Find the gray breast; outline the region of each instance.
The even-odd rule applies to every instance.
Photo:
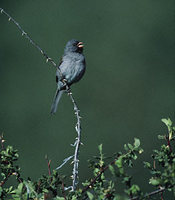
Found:
[[[75,82],[79,81],[82,77],[84,75],[85,69],[85,60],[84,55],[75,53],[72,53],[63,57],[63,61],[60,66],[60,69],[63,75],[66,79],[70,85]]]

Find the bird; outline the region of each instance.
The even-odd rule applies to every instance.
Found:
[[[57,67],[56,73],[56,77],[57,89],[54,98],[51,108],[51,114],[55,114],[56,113],[58,104],[63,93],[66,89],[66,84],[69,87],[74,83],[78,82],[83,76],[85,72],[86,68],[85,56],[83,54],[83,46],[84,48],[83,42],[81,42],[75,39],[72,39],[68,41],[65,47],[61,62],[60,63]]]

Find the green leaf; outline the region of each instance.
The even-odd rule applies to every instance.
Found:
[[[23,187],[23,183],[20,183],[18,186],[17,190],[16,188],[16,193],[19,194],[23,193],[22,192]]]
[[[127,185],[131,185],[130,184],[132,177],[130,176],[126,176],[123,178],[123,182]]]
[[[93,194],[87,191],[88,198],[91,200],[93,200],[94,197]]]
[[[165,136],[163,135],[158,135],[158,139],[163,140],[161,139],[165,139]]]
[[[172,120],[171,122],[170,118],[166,119],[165,118],[161,120],[167,127],[170,126],[172,126]]]
[[[144,167],[147,168],[151,169],[149,168],[151,168],[151,164],[148,162],[142,162],[144,163]]]
[[[111,165],[109,165],[109,169],[112,175],[115,176],[115,170],[113,166]]]
[[[135,153],[133,156],[134,161],[135,160],[137,159],[137,155]]]
[[[100,152],[100,155],[102,153],[102,149],[103,145],[101,143],[98,147],[98,148]]]
[[[74,194],[74,196],[72,196],[72,200],[77,200],[77,198]]]
[[[126,144],[124,144],[124,148],[127,152],[129,150]]]
[[[118,167],[119,171],[120,174],[124,174],[123,163],[123,157],[121,156],[115,161],[115,165]]]
[[[134,140],[134,145],[137,149],[140,145],[140,140],[136,138],[134,138],[135,142]]]
[[[123,164],[122,166],[122,159],[123,161],[122,156],[121,156],[115,161],[115,165],[119,168],[122,168]]]
[[[129,149],[133,150],[133,146],[129,143],[128,144]]]
[[[151,184],[155,186],[159,185],[161,181],[160,179],[156,178],[152,178],[149,180],[149,184]]]
[[[132,194],[137,195],[137,194],[140,190],[139,186],[135,184],[133,184],[130,189],[129,189]]]
[[[24,184],[27,190],[28,188],[29,191],[30,197],[32,193],[33,194],[36,196],[37,194],[34,189],[34,186],[32,182],[30,181],[26,182],[28,181],[23,181]]]

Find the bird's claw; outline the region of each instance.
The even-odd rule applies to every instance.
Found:
[[[67,84],[67,79],[62,78],[64,79],[62,79],[63,86],[66,86]]]

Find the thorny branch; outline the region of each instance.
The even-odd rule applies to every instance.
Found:
[[[78,183],[78,166],[79,162],[78,158],[79,154],[79,149],[81,144],[81,123],[80,119],[81,119],[80,115],[80,111],[72,95],[70,88],[67,85],[65,80],[66,88],[67,92],[73,104],[74,109],[77,120],[77,122],[75,128],[78,136],[75,141],[75,142],[72,146],[76,147],[75,148],[75,152],[73,157],[74,157],[73,161],[74,165],[73,168],[73,172],[72,179],[73,177],[73,182],[71,187],[73,191],[75,190]],[[0,12],[8,17],[8,20],[13,22],[17,27],[25,38],[43,55],[46,59],[46,62],[51,62],[51,64],[55,67],[57,67],[57,64],[47,55],[45,51],[42,50],[40,46],[35,43],[31,38],[22,28],[17,21],[8,14],[4,9],[0,8]],[[82,193],[84,193],[95,184],[98,179],[109,167],[109,165],[113,165],[117,159],[116,157],[110,164],[103,168],[100,172],[90,183],[90,184],[83,189]],[[163,187],[156,190],[145,195],[144,198],[148,198],[152,196],[163,192],[166,189]],[[8,174],[8,175],[0,184],[0,186],[4,185],[6,181],[12,174]],[[3,136],[0,138],[1,142],[1,146],[2,150],[4,148],[3,143],[3,141],[4,143]],[[129,200],[135,200],[139,199],[139,197],[134,197]],[[50,160],[48,163],[49,171],[50,174]],[[168,146],[169,146],[171,150],[171,147],[168,139]],[[19,182],[22,182],[20,178],[18,177]],[[64,184],[62,185],[63,189],[63,193],[64,191]],[[62,76],[61,71],[59,71],[60,73],[61,78]],[[64,198],[65,199],[66,199],[65,195]],[[68,160],[65,161],[67,162],[69,159]],[[15,172],[14,175],[16,174]]]
[[[57,66],[55,62],[47,55],[45,51],[42,50],[40,46],[35,43],[27,33],[28,32],[25,32],[18,22],[7,13],[4,9],[0,8],[0,12],[3,14],[5,14],[8,18],[8,20],[13,22],[17,27],[20,31],[22,35],[23,36],[39,51],[40,51],[41,54],[46,58],[46,62],[51,62],[54,67],[55,67]]]
[[[78,165],[79,161],[78,158],[79,154],[79,150],[81,143],[81,130],[80,111],[73,97],[70,89],[66,83],[66,81],[64,78],[63,81],[66,87],[66,90],[73,104],[74,109],[77,120],[77,122],[75,128],[75,129],[77,133],[77,137],[73,146],[75,147],[75,151],[73,161],[74,165],[73,167],[72,178],[73,180],[71,188],[72,188],[72,191],[75,191],[76,187],[78,183]],[[15,24],[22,34],[38,51],[46,58],[46,62],[51,62],[51,64],[55,67],[59,68],[55,62],[51,59],[39,45],[35,43],[27,33],[23,29],[16,20],[9,15],[4,9],[0,8],[0,12],[8,17],[8,20],[13,22]],[[63,77],[61,72],[59,69],[60,77]]]
[[[67,88],[68,94],[73,104],[74,109],[77,120],[77,122],[75,128],[75,129],[77,133],[77,138],[75,139],[75,143],[71,146],[75,146],[75,150],[73,162],[74,166],[73,167],[73,171],[72,180],[73,178],[72,186],[72,190],[73,192],[76,188],[78,184],[78,172],[79,158],[78,160],[79,154],[79,150],[81,143],[82,145],[81,140],[81,123],[80,118],[81,120],[80,111],[81,110],[79,110],[77,105],[72,95],[71,90],[70,92]]]

